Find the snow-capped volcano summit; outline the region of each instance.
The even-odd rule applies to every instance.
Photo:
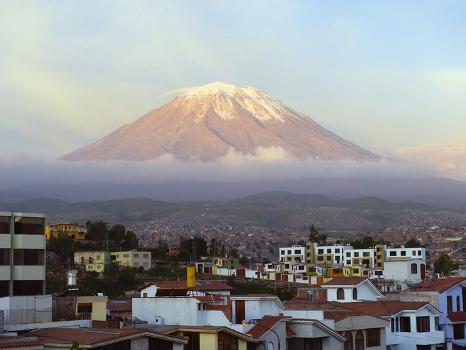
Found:
[[[141,118],[129,124],[124,125],[110,134],[90,145],[81,148],[61,158],[74,161],[89,160],[145,160],[154,159],[166,154],[172,154],[176,159],[188,160],[192,159],[213,160],[226,154],[230,149],[246,154],[254,154],[258,147],[280,147],[293,156],[302,159],[313,157],[328,159],[379,160],[380,157],[345,140],[325,129],[305,115],[295,111],[260,90],[250,87],[237,87],[231,84],[216,82],[202,86],[180,89],[175,92],[176,96],[173,100],[161,107],[153,110]]]

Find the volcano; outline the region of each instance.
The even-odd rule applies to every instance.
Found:
[[[133,122],[122,126],[96,142],[78,149],[60,158],[69,161],[96,161],[123,160],[142,161],[155,159],[168,154],[178,160],[191,160],[214,161],[232,151],[253,156],[259,148],[281,148],[289,155],[299,159],[318,158],[324,160],[349,159],[357,161],[379,161],[381,157],[342,138],[321,126],[306,115],[294,110],[260,90],[250,87],[237,87],[233,85],[218,82],[202,86],[178,90],[177,96],[166,104],[153,110]]]

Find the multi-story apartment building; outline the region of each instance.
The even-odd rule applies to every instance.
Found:
[[[45,230],[45,216],[41,214],[28,214],[20,213],[0,212],[0,297],[10,296],[31,295],[43,295],[45,292],[45,251],[46,247]]]
[[[288,247],[280,248],[279,253],[279,258],[280,262],[305,262],[306,260],[306,247],[302,246],[290,246],[292,247]]]
[[[46,237],[48,241],[52,238],[65,237],[69,237],[75,240],[84,240],[86,236],[87,230],[85,226],[74,223],[57,223],[59,224],[47,225],[46,228]]]
[[[77,265],[84,265],[87,271],[94,271],[100,273],[104,271],[106,264],[115,263],[121,266],[136,268],[141,268],[146,270],[151,268],[151,253],[147,251],[139,251],[134,250],[130,251],[126,251],[106,253],[105,251],[100,251],[74,252],[74,263]]]

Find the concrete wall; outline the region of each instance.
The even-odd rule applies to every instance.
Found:
[[[203,333],[201,333],[199,338],[200,342],[200,349],[211,350],[218,350],[217,334]]]
[[[170,324],[175,325],[179,324],[188,325],[197,325],[197,301],[193,298],[132,298],[132,310],[133,316],[141,320],[146,321],[150,324],[156,324],[155,321],[156,316],[162,317],[162,324]]]
[[[52,322],[52,295],[41,295],[39,296],[24,296],[6,297],[0,298],[0,310],[4,310],[4,325],[41,322]]]

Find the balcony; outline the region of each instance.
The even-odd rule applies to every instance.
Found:
[[[44,235],[14,235],[13,244],[14,249],[45,249],[46,243],[46,239]]]
[[[45,280],[45,266],[14,266],[13,269],[13,279],[16,280]]]

